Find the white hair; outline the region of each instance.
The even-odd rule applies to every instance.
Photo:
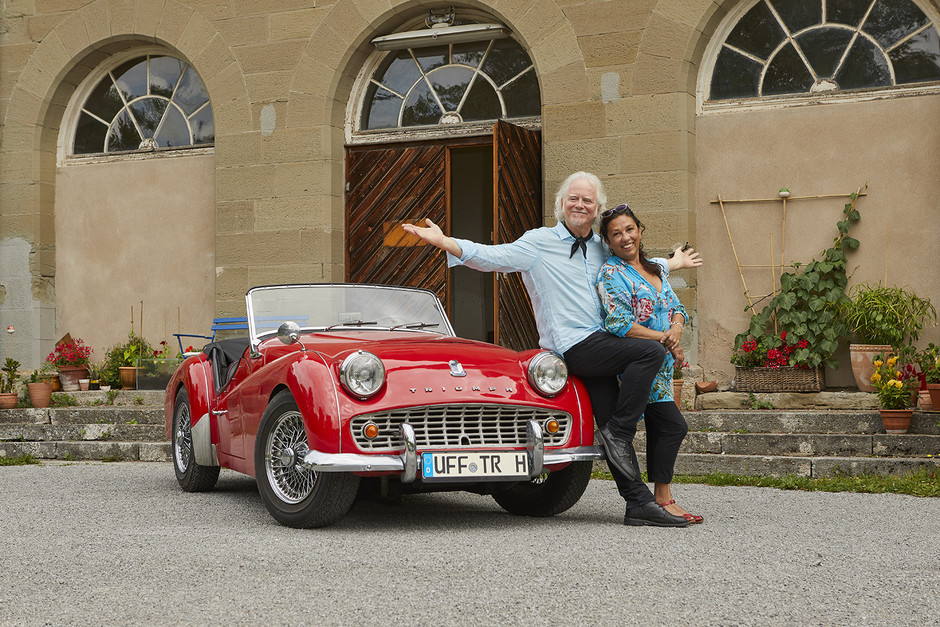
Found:
[[[603,185],[599,178],[595,175],[588,172],[580,171],[572,174],[564,180],[555,196],[554,211],[555,216],[558,222],[564,221],[564,200],[568,193],[570,186],[577,180],[585,180],[594,187],[596,196],[595,200],[597,212],[594,218],[595,225],[599,224],[599,217],[601,213],[605,211],[607,198]]]

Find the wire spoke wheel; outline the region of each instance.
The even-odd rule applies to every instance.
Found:
[[[305,455],[309,452],[302,417],[298,411],[289,411],[282,414],[272,428],[265,445],[265,461],[267,477],[272,488],[285,503],[297,504],[310,495],[316,485],[317,473],[300,465]]]
[[[174,462],[177,468],[180,473],[185,473],[189,467],[192,460],[193,448],[191,425],[191,414],[188,404],[183,403],[177,406],[176,417],[174,451]]]

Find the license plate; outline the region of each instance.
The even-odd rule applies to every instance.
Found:
[[[426,452],[422,454],[422,478],[431,481],[458,481],[488,479],[503,480],[515,480],[528,477],[528,456],[526,451],[514,451],[510,452]]]

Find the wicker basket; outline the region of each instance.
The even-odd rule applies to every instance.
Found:
[[[772,393],[777,392],[817,392],[822,390],[824,386],[824,375],[821,366],[814,369],[804,369],[792,367],[770,368],[744,368],[736,365],[735,388],[740,392]]]

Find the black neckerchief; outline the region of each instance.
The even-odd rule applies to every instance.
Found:
[[[572,245],[569,259],[572,258],[579,247],[585,259],[586,259],[586,243],[592,240],[594,234],[592,230],[586,237],[580,237],[574,234],[566,224],[562,222],[563,225],[568,232],[575,240],[575,241]]]

